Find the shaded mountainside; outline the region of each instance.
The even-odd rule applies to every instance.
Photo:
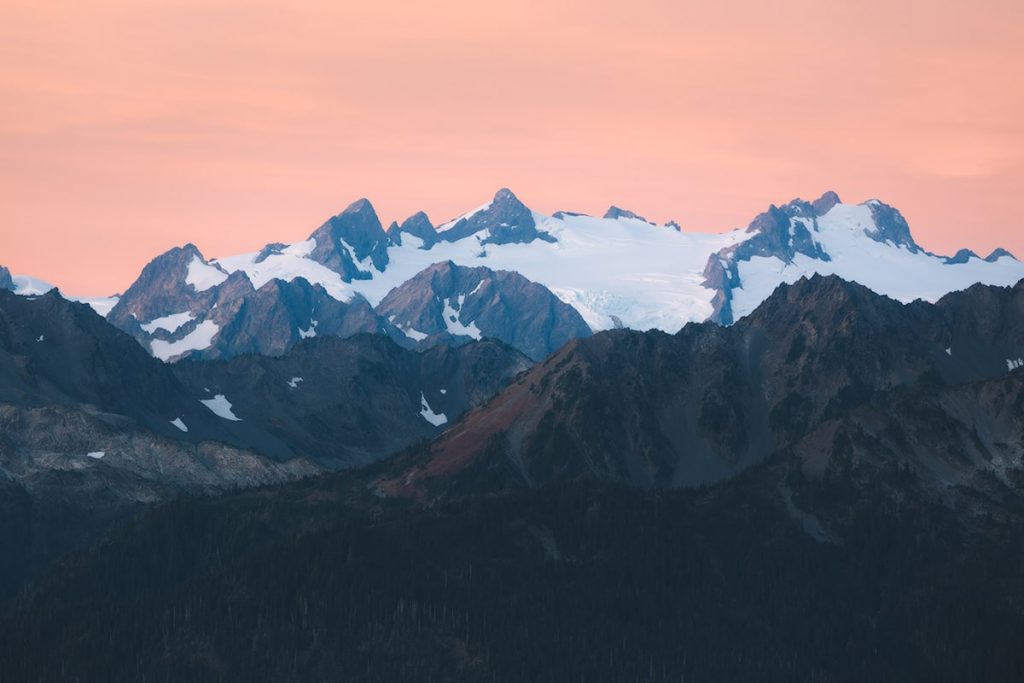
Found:
[[[384,335],[307,339],[283,357],[245,355],[228,362],[162,363],[84,304],[67,301],[55,290],[29,298],[0,290],[0,476],[11,523],[0,527],[0,595],[5,594],[67,551],[91,541],[117,519],[142,506],[169,500],[183,493],[206,494],[287,481],[319,472],[324,466],[347,467],[372,462],[438,433],[444,424],[485,400],[531,363],[517,351],[490,339],[455,348],[440,346],[421,354],[398,346]]]
[[[1024,672],[1017,634],[1024,628],[1020,516],[1015,523],[983,518],[968,527],[965,512],[921,497],[913,471],[874,468],[849,481],[802,478],[797,464],[780,458],[713,488],[653,493],[579,481],[415,507],[370,498],[363,478],[333,476],[216,500],[181,501],[138,519],[92,551],[81,554],[0,616],[0,664],[13,678],[75,676],[85,680],[307,680],[337,677],[369,681],[630,680],[1013,681]]]
[[[1019,635],[1024,629],[1024,360],[1024,287],[973,287],[936,302],[905,305],[834,277],[816,277],[781,287],[751,315],[735,325],[692,324],[675,335],[611,330],[572,343],[486,399],[433,441],[367,467],[213,498],[182,498],[126,520],[103,540],[67,558],[0,609],[0,670],[15,680],[477,680],[1017,681],[1024,675]],[[374,334],[349,340],[307,339],[282,358],[250,356],[212,363],[176,363],[173,371],[187,387],[215,381],[241,415],[264,402],[263,424],[292,401],[311,416],[310,424],[280,420],[279,439],[294,429],[314,431],[323,389],[297,395],[315,371],[374,410],[409,411],[409,394],[425,385],[418,420],[434,421],[446,398],[474,403],[432,383],[436,375],[492,376],[508,347],[479,343],[415,354]],[[2,498],[8,544],[16,543],[24,512],[16,493]],[[325,353],[354,344],[359,352]],[[364,379],[387,389],[367,392]]]
[[[1004,452],[1010,466],[1020,468],[1022,416],[997,424],[984,422],[985,413],[967,413],[958,407],[974,389],[968,383],[996,379],[1007,381],[1011,402],[1019,400],[1019,372],[1007,376],[1024,348],[1024,283],[1012,288],[977,287],[948,296],[937,304],[902,304],[835,277],[815,277],[781,288],[749,317],[728,328],[712,324],[690,325],[675,335],[613,331],[569,344],[444,434],[425,451],[409,457],[394,476],[381,480],[381,490],[398,495],[428,496],[455,483],[460,487],[534,485],[583,477],[619,481],[646,488],[702,485],[726,479],[779,451],[790,449],[829,420],[851,420],[868,406],[899,405],[900,390],[930,401],[949,396],[933,418],[973,445],[970,460],[947,466],[998,470],[997,453]],[[929,428],[911,400],[902,429]]]
[[[300,454],[332,467],[348,467],[371,463],[419,441],[434,437],[445,423],[456,419],[500,390],[510,379],[530,366],[529,360],[510,347],[492,339],[452,348],[443,344],[420,353],[400,347],[382,335],[361,335],[349,338],[323,337],[304,341],[280,358],[247,354],[227,361],[180,362],[172,366],[175,374],[199,395],[226,397],[239,421],[238,428],[251,429],[252,439],[270,454],[279,444],[282,456]],[[425,410],[439,419],[432,421],[423,415]]]

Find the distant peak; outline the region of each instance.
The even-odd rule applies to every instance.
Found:
[[[904,246],[912,253],[919,253],[921,249],[914,240],[907,222],[900,212],[895,208],[876,199],[871,199],[864,203],[870,209],[875,226],[875,230],[871,231],[866,229],[865,232],[870,238],[882,243],[889,242],[897,246]]]
[[[366,198],[360,198],[350,204],[341,214],[363,214],[367,213],[376,216],[376,213],[370,201]]]
[[[1014,260],[1017,260],[1013,254],[1007,250],[1002,248],[995,248],[984,260],[987,262],[994,262],[1003,257],[1008,257]]]
[[[963,247],[962,249],[958,250],[955,255],[944,260],[945,263],[951,265],[967,263],[972,258],[978,258],[978,255],[974,252]]]
[[[518,199],[514,193],[507,187],[500,188],[495,194],[494,198],[495,201],[504,200],[514,200],[518,201]]]
[[[835,206],[841,203],[841,199],[836,192],[829,190],[824,193],[817,199],[810,203],[817,216],[823,216]]]
[[[495,194],[491,203],[492,207],[512,206],[523,207],[525,206],[521,200],[508,188],[500,188]]]
[[[6,267],[0,265],[0,289],[5,289],[14,290],[15,287],[11,273]]]
[[[613,205],[611,205],[602,218],[609,219],[618,219],[622,218],[639,220],[647,223],[651,223],[647,219],[629,210]]]

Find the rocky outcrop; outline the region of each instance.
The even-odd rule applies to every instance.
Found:
[[[421,211],[406,219],[402,224],[392,223],[388,230],[388,236],[391,244],[402,246],[402,235],[411,235],[421,240],[423,249],[429,249],[438,239],[438,235],[427,214]]]
[[[631,211],[613,205],[608,208],[602,218],[615,220],[620,219],[629,219],[638,220],[647,223],[653,224],[654,223]]]
[[[388,238],[370,202],[364,198],[353,203],[342,212],[330,219],[309,236],[316,243],[310,254],[310,258],[339,273],[344,282],[372,278],[371,267],[383,272],[388,262]]]
[[[485,337],[498,339],[518,349],[535,360],[540,360],[572,339],[591,335],[591,331],[577,311],[560,300],[546,288],[530,281],[517,273],[459,266],[449,261],[432,265],[390,293],[377,307],[376,312],[423,348],[443,342],[458,344]]]
[[[0,266],[0,289],[4,289],[13,291],[15,287],[10,271],[4,266]]]
[[[439,240],[453,242],[475,235],[482,245],[493,244],[528,243],[538,239],[549,242],[555,242],[555,238],[545,232],[538,230],[531,210],[527,207],[506,187],[497,192],[488,206],[474,213],[459,219],[439,233]]]

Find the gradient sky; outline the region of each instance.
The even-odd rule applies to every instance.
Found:
[[[1018,219],[1024,184],[1024,4],[1017,0],[803,1],[633,2],[343,2],[183,0],[0,0],[0,265],[56,283],[68,293],[94,295],[123,290],[156,253],[191,240],[208,256],[255,250],[268,241],[297,241],[357,197],[369,196],[385,223],[423,209],[438,223],[487,200],[500,186],[509,186],[532,208],[548,213],[561,209],[600,213],[612,202],[661,221],[674,218],[689,230],[722,230],[744,225],[769,205],[834,189],[848,202],[877,197],[900,208],[922,246],[943,253],[964,245],[984,254],[1000,245],[1024,257],[1024,234]]]

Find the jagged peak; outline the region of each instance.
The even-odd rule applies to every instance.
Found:
[[[6,289],[10,290],[14,290],[15,288],[11,272],[4,266],[0,265],[0,290]]]
[[[907,221],[897,209],[877,199],[871,199],[863,204],[869,207],[876,229],[872,231],[864,230],[868,236],[878,242],[890,242],[897,246],[905,246],[912,254],[922,251],[913,238]]]
[[[630,219],[639,220],[646,223],[652,223],[648,219],[632,211],[613,205],[612,204],[602,217],[606,219]]]
[[[511,203],[522,204],[521,200],[507,187],[503,187],[498,190],[493,197],[492,202],[495,203]]]
[[[372,204],[369,199],[364,197],[356,200],[349,205],[343,210],[342,215],[346,214],[363,213],[368,213],[372,214],[376,217],[376,212]]]
[[[822,216],[829,212],[835,206],[842,203],[838,194],[835,191],[829,190],[822,194],[819,198],[811,202],[811,206],[816,216]]]

